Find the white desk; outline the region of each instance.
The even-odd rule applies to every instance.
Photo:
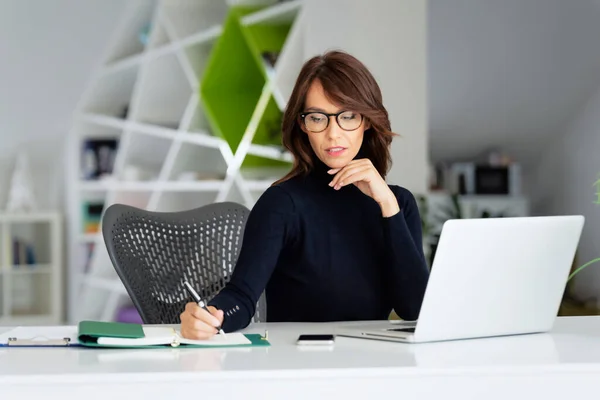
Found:
[[[293,343],[299,333],[334,332],[336,324],[268,324],[251,326],[246,332],[263,333],[267,327],[272,346],[267,348],[241,349],[186,349],[178,348],[126,350],[71,348],[0,348],[0,399],[42,398],[47,399],[99,399],[118,398],[155,399],[235,398],[252,399],[296,399],[333,398],[338,400],[358,398],[429,399],[562,399],[577,397],[595,398],[600,388],[600,317],[558,318],[553,333],[413,345],[338,337],[332,350],[302,350]]]

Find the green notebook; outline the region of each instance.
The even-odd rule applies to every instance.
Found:
[[[177,347],[209,348],[214,347],[240,347],[269,346],[270,342],[258,334],[229,333],[224,335],[218,334],[207,340],[191,340],[181,337],[178,331],[171,327],[156,325],[146,325],[127,323],[92,321],[81,321],[78,325],[78,341],[82,346],[95,347],[136,348]]]

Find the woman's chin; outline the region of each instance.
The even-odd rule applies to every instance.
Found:
[[[333,169],[337,169],[345,167],[348,163],[348,161],[346,160],[337,160],[339,159],[333,160],[327,159],[323,162],[330,168]]]

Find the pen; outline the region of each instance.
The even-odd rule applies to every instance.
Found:
[[[184,285],[188,292],[193,298],[196,303],[202,308],[210,314],[210,311],[207,309],[206,304],[201,298],[199,295],[187,281],[184,281]],[[225,335],[225,334],[221,327],[219,326],[217,327],[216,327],[219,331],[220,334]]]

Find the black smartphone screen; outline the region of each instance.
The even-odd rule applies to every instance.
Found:
[[[330,334],[303,334],[298,337],[299,342],[300,341],[327,341],[332,340],[334,339],[334,335]]]

